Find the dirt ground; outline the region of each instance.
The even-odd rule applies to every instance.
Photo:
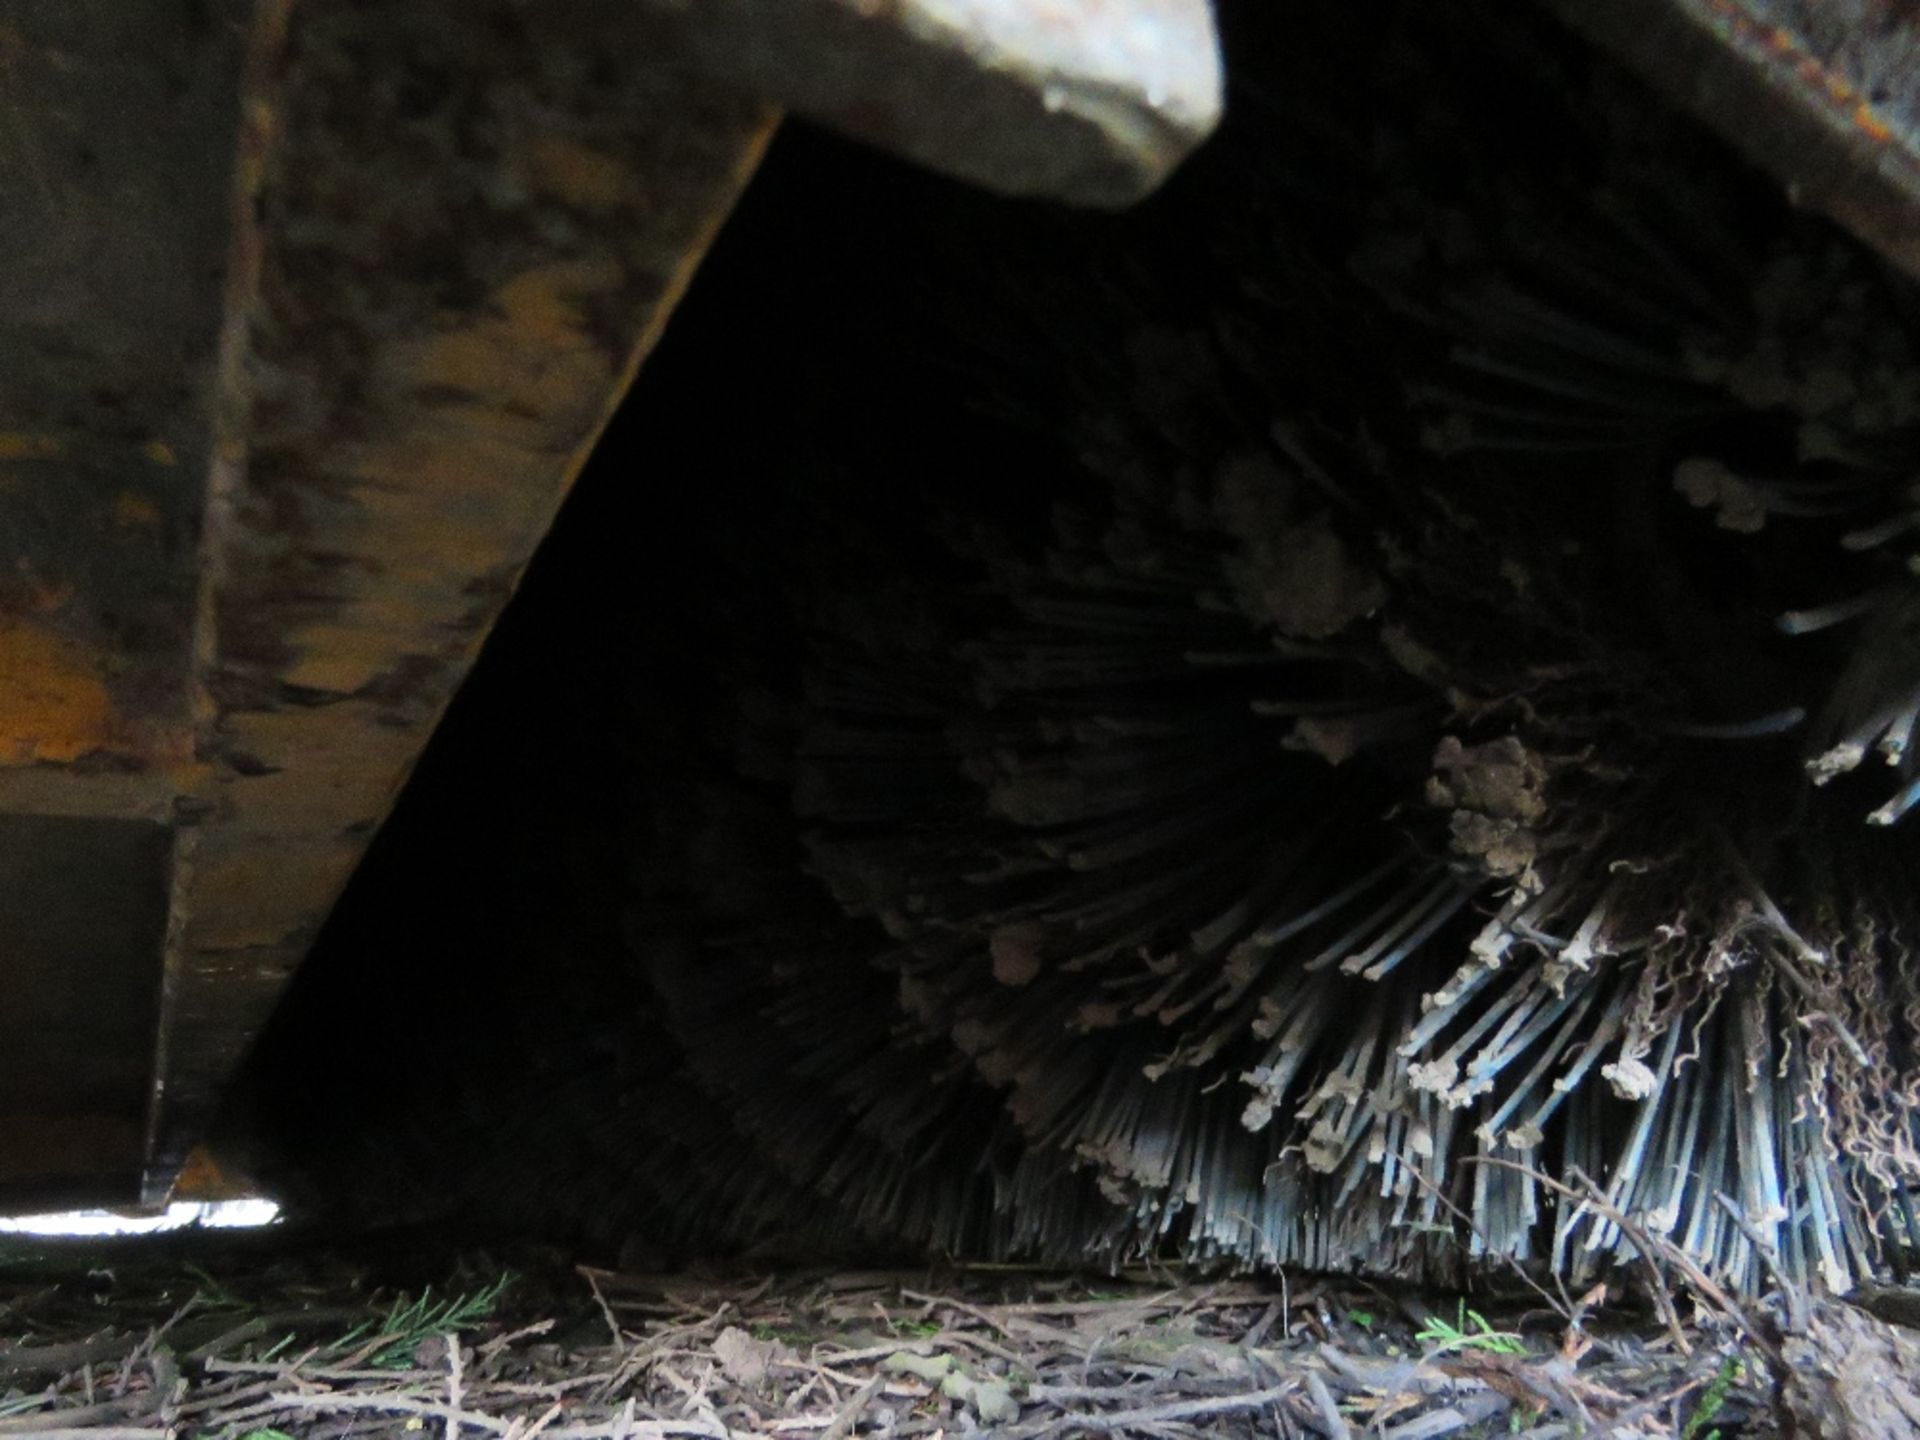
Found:
[[[1690,1440],[1798,1433],[1838,1436],[1919,1434],[1900,1376],[1920,1371],[1912,1335],[1838,1302],[1735,1307],[1695,1297],[1681,1278],[1653,1309],[1604,1293],[1422,1293],[1321,1276],[1254,1282],[1136,1271],[1110,1276],[1007,1267],[872,1271],[807,1268],[644,1274],[576,1266],[549,1252],[439,1254],[416,1244],[350,1253],[208,1232],[132,1242],[6,1242],[0,1253],[0,1435],[103,1440],[273,1440],[308,1436],[700,1437],[769,1436],[822,1440],[870,1436],[1309,1436],[1428,1440],[1452,1436],[1675,1436]]]

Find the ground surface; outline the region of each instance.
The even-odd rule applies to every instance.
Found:
[[[103,1440],[391,1435],[559,1437],[772,1436],[825,1440],[872,1436],[1254,1436],[1682,1436],[1689,1440],[1778,1433],[1769,1339],[1746,1337],[1729,1317],[1704,1311],[1673,1328],[1598,1294],[1566,1309],[1565,1298],[1393,1294],[1358,1282],[1295,1276],[1277,1283],[1209,1282],[1165,1274],[1077,1276],[1019,1268],[650,1275],[569,1266],[553,1254],[297,1253],[281,1243],[190,1235],[138,1246],[21,1245],[0,1252],[0,1434]],[[1860,1355],[1863,1337],[1847,1333],[1843,1349]],[[1832,1413],[1824,1391],[1803,1405]]]

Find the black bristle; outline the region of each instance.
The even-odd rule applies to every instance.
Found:
[[[1920,307],[1911,288],[1542,19],[1489,4],[1376,1],[1288,38],[1229,10],[1236,103],[1228,133],[1136,216],[1080,219],[965,195],[805,135],[788,141],[701,282],[464,703],[252,1071],[255,1153],[354,1222],[435,1210],[614,1243],[637,1230],[688,1247],[765,1242],[1110,1263],[1134,1256],[1450,1277],[1503,1256],[1580,1282],[1636,1254],[1614,1211],[1673,1240],[1725,1285],[1751,1291],[1778,1270],[1835,1286],[1912,1263],[1920,1151],[1920,906],[1911,893],[1920,716]],[[387,1007],[367,1073],[343,1089],[324,1065],[351,994]],[[824,187],[848,215],[828,243],[799,220]],[[495,728],[511,712],[530,738],[502,786]],[[725,390],[747,413],[723,435],[692,419]],[[448,924],[417,956],[395,935]]]

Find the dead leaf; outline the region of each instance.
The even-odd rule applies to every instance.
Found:
[[[713,1351],[727,1376],[735,1383],[747,1389],[758,1390],[766,1383],[771,1365],[775,1362],[792,1358],[792,1350],[776,1340],[757,1340],[738,1326],[729,1326],[720,1332],[713,1344]]]

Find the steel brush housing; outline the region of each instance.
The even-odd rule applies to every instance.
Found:
[[[1310,1267],[1448,1279],[1502,1255],[1580,1282],[1635,1255],[1612,1211],[1663,1234],[1738,1288],[1904,1271],[1920,1248],[1915,722],[1920,722],[1920,308],[1908,283],[1543,19],[1497,5],[1372,3],[1283,20],[1229,8],[1229,130],[1140,212],[1087,218],[973,196],[814,136],[789,139],[724,241],[254,1068],[245,1142],[317,1213],[360,1223],[436,1216],[672,1247],[782,1243],[1103,1263],[1152,1254],[1228,1268]],[[351,1010],[378,1058],[343,1083],[322,1038]]]

